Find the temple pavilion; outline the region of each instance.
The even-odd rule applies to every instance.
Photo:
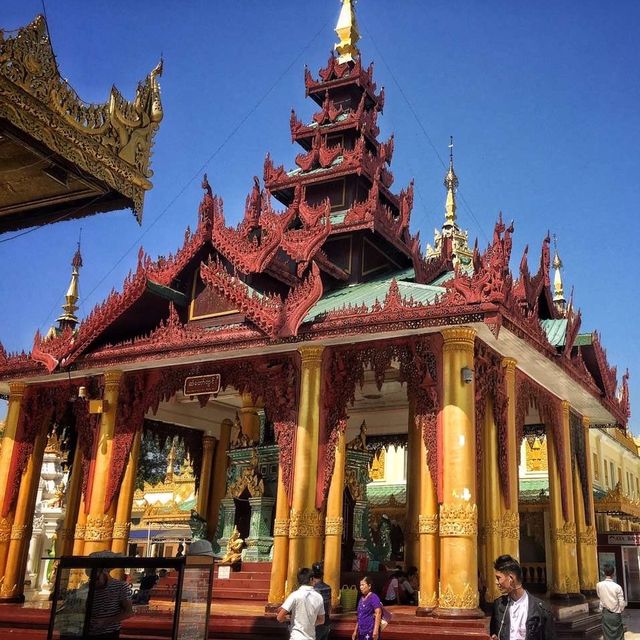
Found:
[[[238,227],[226,225],[223,202],[204,175],[201,205],[175,254],[154,260],[141,250],[135,267],[122,285],[79,323],[73,286],[60,324],[47,336],[36,335],[31,353],[9,354],[0,349],[0,390],[9,394],[9,409],[0,455],[0,599],[20,599],[38,475],[48,434],[61,433],[71,467],[57,549],[58,555],[127,550],[139,450],[146,433],[160,432],[185,438],[196,481],[196,509],[221,556],[236,528],[244,542],[241,571],[268,566],[264,604],[277,606],[295,586],[297,569],[322,559],[337,604],[342,572],[370,570],[384,561],[399,519],[405,524],[399,562],[419,567],[419,613],[451,618],[480,616],[479,602],[497,597],[491,562],[502,552],[520,556],[519,463],[524,439],[545,436],[548,494],[544,510],[549,549],[546,571],[549,595],[563,602],[579,602],[592,595],[598,576],[589,430],[600,427],[625,431],[629,415],[628,375],[619,380],[597,333],[582,333],[580,312],[564,294],[558,257],[552,279],[551,238],[541,238],[539,254],[525,252],[516,271],[510,269],[513,227],[498,217],[488,246],[471,246],[458,221],[453,154],[445,176],[444,223],[426,254],[410,229],[414,183],[396,188],[391,167],[395,140],[380,140],[378,124],[386,98],[357,50],[358,30],[351,0],[343,0],[335,52],[317,75],[305,69],[304,88],[314,113],[308,118],[290,115],[291,136],[299,151],[290,169],[266,155],[261,179],[254,177]],[[383,512],[373,527],[372,516],[382,498],[367,487],[384,448],[386,456],[403,449],[404,493],[395,513]]]

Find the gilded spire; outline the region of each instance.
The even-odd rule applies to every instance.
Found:
[[[342,4],[341,10],[335,30],[340,40],[334,47],[339,55],[338,62],[343,63],[352,61],[360,54],[356,44],[360,38],[355,12],[355,0],[341,0]]]
[[[457,210],[455,195],[459,182],[454,170],[453,157],[453,136],[451,136],[449,145],[450,153],[450,159],[449,168],[444,180],[444,185],[447,190],[447,193],[445,207],[445,226],[455,226],[456,222],[456,208]]]
[[[451,136],[449,145],[450,157],[449,167],[444,179],[444,185],[447,191],[445,206],[445,221],[440,232],[436,229],[434,235],[434,246],[426,245],[426,259],[431,259],[441,255],[443,244],[443,238],[447,237],[452,239],[453,263],[463,268],[469,268],[472,263],[473,252],[468,245],[468,232],[459,228],[456,215],[456,193],[459,181],[454,169],[453,154],[453,136]]]
[[[58,325],[56,330],[53,326],[49,333],[52,335],[63,331],[68,328],[75,329],[79,321],[76,315],[78,307],[77,303],[79,299],[79,270],[83,265],[80,247],[80,239],[77,245],[77,249],[74,255],[71,263],[72,271],[70,283],[65,296],[65,302],[62,306],[63,313],[57,319]]]
[[[558,254],[556,238],[554,234],[554,256],[552,264],[555,271],[554,276],[554,282],[553,301],[560,312],[564,313],[566,309],[566,299],[565,297],[561,271],[563,264]]]

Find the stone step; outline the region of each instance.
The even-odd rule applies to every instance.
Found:
[[[247,576],[243,576],[235,579],[214,579],[214,583],[213,588],[215,592],[229,588],[240,589],[238,588],[249,589],[269,589],[270,583],[269,578]]]
[[[269,590],[268,588],[261,589],[235,588],[224,588],[218,589],[214,588],[212,599],[214,602],[218,600],[256,601],[261,602],[267,602]]]

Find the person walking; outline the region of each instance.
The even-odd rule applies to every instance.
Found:
[[[331,629],[330,624],[331,596],[332,592],[330,586],[323,581],[323,564],[319,562],[312,565],[312,578],[311,583],[315,590],[322,596],[324,605],[324,624],[316,626],[316,640],[327,640]]]
[[[605,579],[597,583],[596,587],[596,591],[601,603],[602,611],[602,627],[604,640],[623,640],[624,636],[624,629],[622,621],[622,614],[627,604],[625,600],[622,587],[613,580],[614,568],[611,564],[604,566],[604,571]]]
[[[284,623],[290,614],[290,640],[316,640],[316,626],[323,625],[325,620],[323,599],[319,592],[315,590],[311,584],[312,572],[309,568],[303,568],[298,571],[297,577],[299,588],[289,595],[278,611],[276,618],[279,622]]]
[[[369,577],[365,575],[360,582],[360,589],[362,596],[359,601],[357,609],[357,622],[352,636],[352,640],[378,640],[381,638],[380,627],[382,612],[382,604],[379,598],[372,590],[372,583]]]
[[[503,595],[495,600],[490,625],[491,640],[555,640],[555,633],[551,614],[542,601],[527,592],[522,585],[523,575],[521,565],[511,555],[502,555],[496,559],[494,566],[496,582],[499,589]]]

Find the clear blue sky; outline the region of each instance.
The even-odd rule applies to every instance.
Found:
[[[427,240],[444,217],[443,167],[432,145],[446,158],[449,134],[456,138],[456,165],[462,195],[471,209],[460,206],[459,222],[486,245],[499,209],[515,221],[513,264],[516,270],[524,244],[529,243],[535,257],[547,228],[557,235],[567,291],[575,285],[575,299],[583,314],[583,330],[600,329],[611,362],[631,370],[632,401],[640,397],[640,346],[638,254],[640,185],[640,46],[640,2],[625,0],[609,5],[597,0],[520,2],[492,0],[360,0],[358,7],[364,61],[375,60],[377,85],[385,85],[387,101],[381,123],[383,136],[396,132],[396,151],[393,164],[398,189],[415,176],[417,189],[412,225]],[[146,197],[143,226],[139,228],[129,210],[43,228],[0,246],[2,316],[0,320],[0,340],[8,350],[30,349],[35,330],[45,331],[57,317],[69,279],[70,263],[81,226],[84,267],[80,275],[83,316],[134,268],[140,243],[153,257],[177,250],[187,225],[195,226],[203,164],[215,191],[224,198],[228,223],[239,220],[253,175],[261,176],[265,152],[291,168],[296,151],[290,143],[289,112],[292,105],[304,120],[315,110],[304,96],[303,67],[306,62],[315,74],[333,45],[339,1],[247,0],[232,2],[143,2],[58,0],[47,2],[49,25],[61,71],[85,101],[105,101],[112,82],[130,99],[137,84],[164,54],[165,72],[161,82],[165,115],[153,151],[154,188]],[[0,25],[8,30],[28,23],[41,9],[41,0],[5,0],[0,11]]]

